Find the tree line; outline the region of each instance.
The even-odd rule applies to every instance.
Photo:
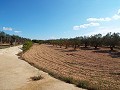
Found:
[[[32,40],[33,42],[38,43],[52,44],[54,46],[59,46],[60,48],[64,46],[67,50],[68,47],[73,47],[75,51],[77,49],[75,48],[80,48],[80,46],[84,46],[86,49],[88,46],[95,47],[93,48],[98,49],[98,47],[102,47],[103,46],[108,47],[111,49],[109,50],[114,50],[115,47],[120,47],[120,33],[107,33],[106,35],[102,36],[102,34],[97,34],[89,36],[83,36],[72,38],[64,38],[58,39],[44,40]]]
[[[2,31],[0,31],[0,45],[6,44],[9,45],[15,45],[22,44],[26,41],[31,39],[21,37],[17,35],[10,35]]]

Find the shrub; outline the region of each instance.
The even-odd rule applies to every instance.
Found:
[[[102,90],[100,87],[94,84],[95,85],[91,84],[89,84],[91,83],[85,80],[77,80],[75,84],[77,87],[83,88],[89,90]]]
[[[79,87],[87,89],[89,84],[87,81],[78,81],[76,86]]]
[[[40,74],[39,76],[29,77],[34,81],[35,81],[43,79],[43,78]]]
[[[29,49],[32,45],[32,41],[26,41],[23,45],[23,52],[24,52],[28,50],[29,50]]]
[[[67,83],[73,83],[74,79],[71,77],[62,77],[61,79]]]

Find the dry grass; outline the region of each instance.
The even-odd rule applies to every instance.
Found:
[[[0,43],[0,49],[2,49],[10,47],[10,45],[1,45]]]
[[[118,57],[114,58],[112,57],[110,52],[108,52],[107,48],[105,52],[98,52],[95,50],[89,49],[91,50],[84,50],[80,49],[76,51],[70,51],[72,50],[71,48],[67,49],[62,48],[58,48],[47,45],[34,45],[31,49],[23,54],[24,59],[33,65],[44,71],[49,73],[49,74],[66,82],[76,84],[76,86],[86,88],[90,90],[120,90],[120,58]],[[105,49],[101,49],[98,51],[103,50]]]

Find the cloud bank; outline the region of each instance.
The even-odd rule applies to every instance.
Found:
[[[87,24],[83,24],[78,26],[79,25],[73,26],[73,30],[80,30],[82,28],[86,28],[91,27],[100,26],[100,22],[109,22],[115,20],[119,20],[120,18],[120,8],[117,13],[118,14],[114,14],[112,17],[98,18],[93,18],[93,17],[86,19],[87,22],[91,22]]]
[[[100,34],[105,35],[109,32],[113,33],[116,32],[120,32],[120,27],[113,28],[105,27],[101,27],[96,30],[92,32],[85,34],[86,35],[90,36],[88,35],[94,35],[100,33]]]

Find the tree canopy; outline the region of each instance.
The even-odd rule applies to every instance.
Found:
[[[110,50],[112,50],[117,46],[119,46],[120,48],[120,34],[118,33],[107,33],[106,35],[102,36],[102,34],[97,34],[90,36],[83,36],[72,38],[64,38],[56,39],[46,40],[42,41],[41,39],[42,43],[51,44],[54,46],[58,46],[62,47],[63,46],[67,49],[69,47],[73,47],[75,49],[81,47],[79,46],[84,46],[86,48],[89,46],[94,47],[96,49],[101,46],[105,46],[110,47]]]
[[[10,35],[2,31],[0,31],[0,44],[8,44],[12,45],[23,44],[26,40],[30,40],[31,39],[21,37],[17,35]]]

